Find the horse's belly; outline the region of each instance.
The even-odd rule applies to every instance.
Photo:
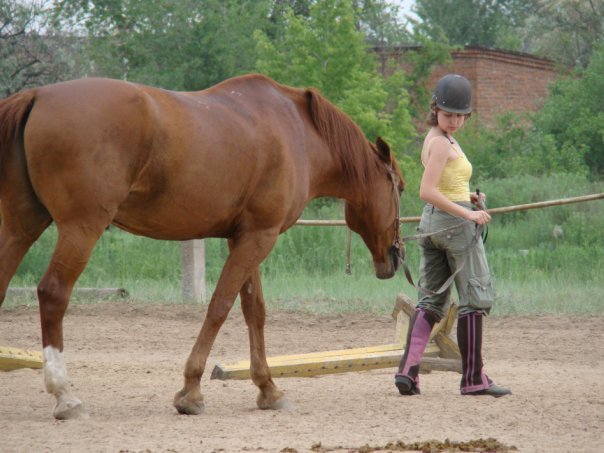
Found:
[[[223,206],[216,206],[199,199],[196,203],[195,197],[191,197],[178,201],[145,203],[132,200],[128,200],[121,206],[113,220],[113,224],[126,231],[136,234],[157,239],[170,240],[185,240],[208,237],[228,237],[234,221],[235,213]]]

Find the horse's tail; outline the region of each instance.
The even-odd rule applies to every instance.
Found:
[[[23,148],[23,134],[26,123],[35,101],[35,90],[29,90],[20,92],[0,101],[0,172],[2,169],[2,162],[4,157],[10,148],[16,145]]]

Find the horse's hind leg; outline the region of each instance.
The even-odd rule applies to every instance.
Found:
[[[76,418],[86,415],[81,401],[70,393],[67,373],[63,357],[63,339],[62,322],[74,284],[86,265],[89,259],[95,244],[103,232],[106,225],[98,225],[98,222],[83,220],[77,224],[57,225],[58,231],[58,240],[48,268],[38,287],[38,296],[40,307],[43,346],[44,350],[44,369],[46,390],[55,396],[56,404],[53,415],[58,419],[65,419]]]
[[[21,191],[14,193],[15,186],[13,185],[10,191],[0,191],[0,196],[3,201],[1,205],[0,248],[0,305],[2,305],[9,284],[24,256],[32,245],[49,225],[52,219],[46,209],[27,191]]]
[[[284,393],[276,387],[272,379],[266,357],[264,337],[265,311],[259,269],[257,268],[244,285],[240,293],[242,309],[248,328],[250,347],[251,368],[250,369],[252,381],[260,390],[257,400],[258,407],[262,409],[281,409],[285,403]]]

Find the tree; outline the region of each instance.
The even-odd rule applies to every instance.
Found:
[[[604,176],[604,137],[602,126],[604,122],[604,80],[601,76],[604,72],[604,40],[601,40],[595,49],[590,63],[586,69],[579,69],[573,74],[556,82],[552,88],[550,96],[542,109],[538,112],[535,123],[538,129],[552,136],[556,144],[568,153],[573,153],[583,156],[585,163],[593,175]]]
[[[399,6],[386,0],[352,0],[352,4],[356,18],[356,28],[364,33],[366,42],[373,46],[391,46],[409,43],[409,34],[401,20],[400,10]],[[271,0],[270,19],[271,26],[266,31],[271,40],[278,39],[283,36],[282,32],[287,26],[286,16],[290,10],[296,16],[309,18],[312,4],[321,3],[316,0]]]
[[[269,25],[265,30],[268,36],[272,40],[282,39],[284,30],[287,28],[286,18],[291,12],[296,16],[308,17],[310,13],[310,6],[313,0],[274,0],[270,2]]]
[[[447,38],[442,34],[432,37],[429,28],[423,23],[413,21],[413,41],[417,44],[408,49],[404,56],[404,60],[408,66],[407,84],[411,97],[410,110],[414,118],[418,119],[424,117],[428,111],[432,93],[426,87],[426,82],[431,75],[436,65],[444,65],[451,62],[451,48],[447,43]]]
[[[70,24],[72,29],[83,29],[89,39],[89,54],[94,63],[93,73],[116,78],[123,78],[175,90],[199,90],[215,84],[229,77],[249,71],[255,61],[254,44],[250,37],[255,29],[267,26],[269,0],[146,0],[62,0],[57,3],[56,12],[57,18]]]
[[[265,29],[268,25],[267,13],[270,2],[265,0],[213,0],[207,2],[202,11],[203,19],[199,25],[194,28],[193,40],[186,47],[186,57],[190,62],[188,68],[190,75],[186,77],[186,89],[198,89],[208,87],[227,78],[253,70],[255,61],[255,43],[251,37],[256,29]]]
[[[3,0],[0,4],[0,98],[26,88],[42,85],[70,78],[74,72],[75,61],[74,56],[80,43],[76,40],[71,40],[60,35],[58,30],[54,29],[49,21],[50,13],[44,2],[40,1],[25,3],[14,0]]]
[[[283,21],[288,25],[283,31],[281,39],[273,41],[265,32],[257,31],[255,35],[257,56],[256,69],[283,83],[300,87],[316,87],[329,99],[350,115],[361,127],[372,142],[378,136],[382,136],[392,145],[399,158],[415,134],[408,110],[408,97],[405,89],[404,74],[398,71],[387,81],[378,73],[375,53],[369,52],[363,32],[356,28],[358,17],[351,0],[326,0],[311,4],[308,17],[295,14],[291,9],[286,10]]]
[[[358,12],[357,29],[364,33],[366,42],[370,45],[377,47],[391,47],[409,44],[412,40],[410,35],[406,28],[407,24],[402,21],[399,6],[384,0],[356,0],[353,3]]]
[[[604,38],[604,0],[539,0],[537,13],[532,15],[527,24],[524,31],[526,44],[530,51],[549,57],[569,67],[578,66],[584,68],[589,65],[592,53],[598,42]]]
[[[450,45],[463,46],[469,45],[489,47],[507,47],[511,45],[520,46],[521,42],[512,43],[510,39],[511,30],[516,30],[523,25],[528,16],[535,11],[537,0],[417,0],[414,11],[417,15],[426,25],[432,38],[437,38],[441,33],[446,36]]]

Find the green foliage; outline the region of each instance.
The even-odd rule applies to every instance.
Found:
[[[115,287],[128,285],[131,281],[166,281],[177,282],[180,277],[179,260],[179,242],[159,241],[132,235],[112,227],[104,233],[95,248],[92,258],[78,282],[79,286],[87,287],[106,286]],[[44,233],[41,237],[32,247],[22,262],[15,277],[13,284],[24,286],[35,285],[42,277],[49,261],[57,238],[56,228],[53,223]],[[146,252],[159,259],[151,259],[145,258]]]
[[[536,128],[546,134],[550,135],[559,147],[569,153],[573,153],[582,155],[586,164],[593,175],[604,175],[604,137],[602,126],[604,122],[604,81],[602,77],[604,70],[604,40],[595,51],[591,62],[585,70],[569,77],[560,79],[552,88],[550,96],[543,107],[537,114],[535,121]]]
[[[490,208],[531,203],[554,199],[572,197],[593,193],[601,192],[604,187],[601,183],[589,182],[583,174],[560,173],[546,176],[535,176],[523,174],[518,174],[511,177],[492,179],[481,179],[476,182],[488,196],[487,203]],[[533,211],[522,211],[507,213],[494,219],[505,224],[524,221],[529,217],[532,222],[538,219],[546,219],[551,225],[545,229],[540,222],[534,222],[534,227],[530,227],[530,231],[542,231],[543,237],[532,236],[525,224],[522,228],[525,232],[520,239],[525,242],[521,248],[549,237],[554,225],[564,225],[572,213],[583,213],[588,216],[596,217],[603,207],[600,202],[571,205]],[[594,226],[594,232],[598,231],[598,223],[604,219],[593,219],[588,224]],[[502,236],[502,242],[499,246],[505,247],[507,239]],[[599,244],[604,238],[601,234],[595,244]],[[584,241],[578,244],[583,245]],[[541,218],[537,216],[547,216]]]
[[[526,19],[529,13],[533,12],[537,1],[513,0],[416,0],[415,11],[427,26],[431,37],[436,38],[442,33],[446,36],[450,45],[475,45],[487,47],[502,47],[501,42],[511,43],[510,36],[512,30],[522,25]]]
[[[591,202],[495,215],[489,227],[489,238],[486,245],[490,268],[496,280],[496,313],[603,313],[604,304],[598,295],[604,288],[601,283],[601,276],[604,272],[604,236],[600,233],[604,227],[604,204],[601,200]],[[583,175],[555,174],[547,177],[519,175],[509,178],[485,181],[480,184],[487,194],[489,207],[508,206],[602,192],[604,187],[601,183],[589,182]]]
[[[407,147],[414,134],[407,107],[408,99],[404,91],[404,74],[399,70],[390,77],[390,83],[382,78],[377,70],[375,55],[368,52],[364,36],[356,27],[357,15],[350,0],[327,0],[310,5],[309,16],[296,15],[291,9],[285,11],[283,21],[287,26],[279,40],[272,40],[265,32],[257,31],[254,35],[258,58],[256,62],[257,70],[283,83],[294,86],[318,88],[330,100],[340,107],[354,119],[372,142],[378,136],[382,136],[388,140],[398,157],[402,156],[401,150]]]
[[[200,25],[195,28],[191,46],[185,54],[190,60],[190,74],[187,79],[187,87],[197,89],[211,86],[227,78],[251,71],[255,63],[254,42],[250,38],[256,29],[267,26],[266,13],[269,2],[253,0],[218,0],[203,7],[203,19]]]
[[[524,117],[513,114],[506,114],[499,117],[494,128],[487,128],[481,125],[476,117],[468,121],[457,137],[473,164],[474,174],[484,178],[501,178],[510,177],[518,174],[543,175],[565,172],[574,173],[586,173],[586,168],[581,150],[571,146],[559,145],[553,135],[541,129],[531,126],[532,120],[530,114]]]
[[[409,49],[405,53],[405,62],[408,66],[406,78],[408,91],[410,95],[410,105],[409,109],[414,119],[420,119],[426,116],[431,99],[432,92],[426,88],[426,82],[431,75],[436,65],[447,65],[452,62],[451,55],[451,48],[447,43],[446,37],[441,33],[435,37],[431,36],[429,28],[423,23],[419,23],[415,22],[413,30],[413,41],[417,46]]]
[[[366,50],[363,35],[355,29],[356,17],[350,1],[329,0],[311,5],[309,17],[296,16],[291,9],[285,12],[285,19],[288,25],[281,40],[272,42],[262,31],[256,32],[255,37],[258,44],[258,58],[256,64],[258,70],[280,81],[295,86],[312,86],[318,88],[330,99],[341,99],[350,84],[349,79],[355,68],[372,75],[377,75],[374,67],[370,67],[370,57]]]
[[[91,74],[125,79],[176,90],[198,90],[215,84],[227,78],[251,70],[254,60],[254,44],[249,38],[256,28],[268,25],[268,1],[234,0],[207,0],[202,3],[194,0],[152,0],[143,2],[131,0],[62,0],[56,7],[56,17],[72,25],[83,24],[88,36],[88,54],[92,61]]]
[[[353,2],[359,12],[359,21],[358,28],[362,30],[365,36],[366,42],[371,45],[380,47],[387,46],[405,45],[411,42],[409,34],[401,20],[400,6],[393,2],[386,0],[357,0]]]
[[[414,148],[415,143],[417,139],[417,133],[413,124],[413,118],[411,112],[411,97],[408,90],[406,89],[409,85],[406,74],[400,70],[393,70],[390,76],[384,79],[384,88],[387,94],[387,99],[386,97],[388,116],[381,114],[380,118],[386,120],[389,127],[382,132],[382,137],[398,152],[396,153],[401,169],[408,170],[413,162],[410,150]]]

